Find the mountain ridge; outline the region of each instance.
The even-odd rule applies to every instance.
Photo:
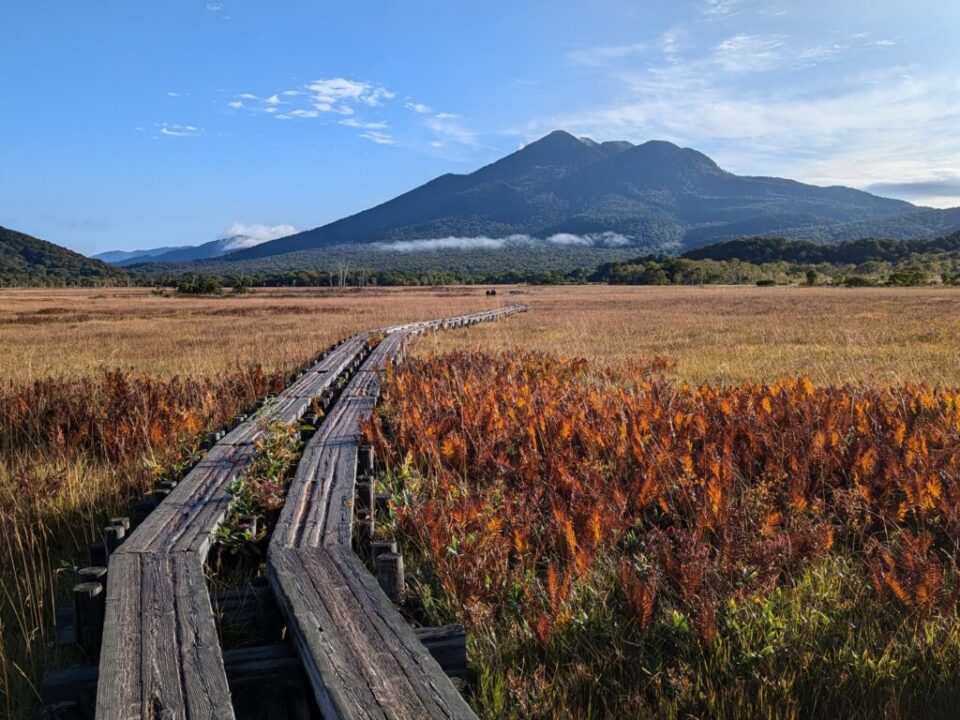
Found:
[[[24,233],[0,226],[0,281],[34,285],[76,283],[92,285],[102,281],[118,281],[127,277],[125,272],[99,260],[95,260],[56,244]]]
[[[165,247],[134,251],[108,251],[91,257],[116,266],[126,268],[153,263],[186,263],[202,260],[216,259],[237,251],[253,246],[265,241],[245,234],[235,234],[196,245]]]
[[[722,239],[753,235],[782,234],[788,229],[839,228],[848,223],[893,223],[897,217],[927,213],[930,234],[954,229],[949,222],[938,223],[939,211],[841,186],[819,187],[784,178],[734,175],[703,153],[658,139],[636,144],[623,141],[598,142],[557,130],[469,174],[445,174],[371,208],[327,224],[230,254],[229,261],[247,260],[344,244],[366,244],[441,237],[502,237],[519,234],[540,238],[559,233],[588,235],[614,231],[630,238],[637,247],[687,249]]]

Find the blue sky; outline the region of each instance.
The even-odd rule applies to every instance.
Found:
[[[264,237],[316,226],[375,204],[444,172],[468,172],[557,127],[600,140],[666,139],[701,150],[735,173],[785,176],[819,184],[846,184],[929,205],[960,206],[960,4],[938,0],[832,0],[524,1],[478,0],[345,3],[247,0],[136,2],[57,0],[4,0],[0,16],[0,223],[85,252],[207,242],[233,230]]]

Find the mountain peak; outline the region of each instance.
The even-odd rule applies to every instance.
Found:
[[[690,148],[683,148],[671,142],[662,140],[651,140],[631,148],[623,156],[631,162],[640,162],[652,170],[662,174],[680,173],[685,175],[705,173],[714,174],[723,172],[716,162],[706,155]]]
[[[519,152],[534,150],[548,150],[554,152],[572,152],[581,153],[592,150],[598,145],[590,138],[578,138],[563,130],[555,130],[521,148]]]
[[[515,233],[544,238],[558,233],[591,234],[615,232],[646,246],[690,246],[725,237],[770,233],[854,221],[882,221],[917,210],[909,203],[887,200],[849,189],[832,190],[774,179],[741,177],[723,170],[705,154],[659,139],[636,145],[623,141],[598,142],[557,129],[471,174],[442,176],[371,209],[306,232],[230,254],[229,259],[243,260],[339,244],[388,242],[452,236],[504,237]]]

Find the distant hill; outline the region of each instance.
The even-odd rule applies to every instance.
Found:
[[[934,239],[919,239],[910,241],[868,238],[828,245],[802,240],[756,237],[726,241],[688,251],[681,257],[693,260],[739,260],[756,264],[782,262],[809,264],[857,265],[868,262],[899,262],[907,260],[914,256],[927,256],[943,254],[960,255],[960,231]]]
[[[117,282],[128,277],[125,272],[98,260],[94,260],[55,244],[0,226],[0,280],[3,284],[34,285],[86,284],[95,285],[104,282]]]
[[[376,207],[326,225],[230,254],[227,259],[238,262],[339,245],[382,243],[429,238],[528,235],[539,239],[566,232],[585,237],[610,232],[625,236],[631,246],[652,251],[680,251],[724,238],[805,232],[832,240],[866,235],[931,236],[960,227],[960,211],[937,211],[843,187],[817,187],[779,178],[738,176],[724,170],[702,153],[657,140],[638,145],[625,142],[597,142],[558,131],[468,175],[446,174]],[[853,234],[842,236],[844,226]]]
[[[119,266],[126,267],[145,265],[153,263],[164,264],[177,264],[216,259],[237,251],[254,246],[264,240],[242,234],[235,234],[195,246],[166,247],[135,251],[111,251],[100,254],[94,257]]]
[[[107,251],[91,256],[93,259],[100,260],[109,264],[118,265],[122,265],[145,260],[176,250],[188,248],[193,246],[180,246],[172,247],[164,247],[127,251],[123,250]]]
[[[121,263],[126,266],[145,262],[168,263],[187,263],[201,260],[219,258],[240,248],[249,247],[248,238],[239,236],[222,238],[195,246],[189,246],[171,249],[148,258],[141,258]]]

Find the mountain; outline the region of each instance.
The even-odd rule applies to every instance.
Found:
[[[270,228],[253,225],[251,229],[256,235],[237,233],[195,246],[165,247],[139,251],[110,251],[95,257],[122,267],[147,266],[151,264],[172,265],[219,258],[239,250],[252,247],[266,240],[289,234],[294,228],[280,225]]]
[[[122,250],[108,251],[91,256],[93,259],[100,260],[109,264],[120,265],[142,260],[176,250],[182,249],[190,246],[181,246],[179,247],[164,247],[141,250],[126,251]]]
[[[55,244],[0,226],[0,281],[4,284],[29,285],[51,285],[74,284],[93,285],[118,281],[128,277],[125,272],[98,260],[94,260]]]
[[[722,239],[747,235],[786,234],[787,229],[824,232],[832,239],[844,224],[868,236],[872,227],[923,229],[926,237],[960,226],[960,217],[953,218],[938,211],[844,187],[817,187],[779,178],[738,176],[726,171],[703,153],[658,140],[636,145],[626,142],[599,142],[556,131],[495,162],[467,175],[447,174],[373,208],[323,226],[230,254],[226,261],[242,261],[334,246],[449,237],[502,237],[521,234],[541,239],[563,233],[587,236],[610,232],[625,236],[633,246],[656,250],[680,250]]]
[[[172,249],[147,258],[140,258],[132,262],[128,261],[124,265],[140,264],[144,262],[169,263],[185,263],[200,260],[218,258],[235,251],[252,245],[251,239],[245,236],[233,236],[222,238],[195,246],[188,246]]]

